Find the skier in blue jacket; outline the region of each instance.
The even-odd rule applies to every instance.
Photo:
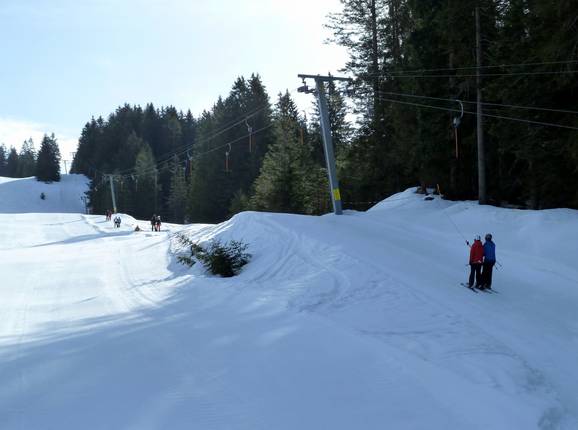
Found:
[[[492,236],[489,232],[485,237],[484,250],[484,258],[482,270],[482,284],[481,289],[491,289],[492,281],[492,271],[496,261],[495,245],[492,240]]]

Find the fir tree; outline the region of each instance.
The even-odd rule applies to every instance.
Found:
[[[254,209],[277,212],[308,213],[318,213],[319,208],[316,203],[318,202],[317,190],[321,176],[318,172],[320,168],[313,163],[311,147],[308,143],[300,141],[300,131],[303,121],[300,117],[296,106],[287,91],[285,94],[280,94],[276,105],[275,122],[276,141],[270,148],[264,159],[260,174],[255,183],[255,192],[251,199],[251,203]]]
[[[347,119],[348,108],[344,98],[332,80],[327,85],[326,95],[329,114],[329,121],[336,158],[341,159],[345,154],[350,142],[352,134],[352,128]],[[314,149],[315,158],[319,161],[320,165],[325,166],[325,158],[323,150],[323,143],[321,133],[319,108],[316,99],[313,103],[313,117],[311,123],[310,130],[312,142]],[[306,140],[308,132],[304,137]]]
[[[358,98],[358,108],[365,111],[368,107],[366,100],[372,101],[372,112],[374,116],[378,114],[380,103],[378,93],[380,89],[380,73],[384,65],[385,55],[384,21],[388,0],[341,0],[342,6],[342,11],[330,15],[328,27],[334,34],[334,42],[348,49],[351,58],[346,64],[345,69],[361,79],[356,84],[361,89],[370,90],[370,96],[360,94]]]
[[[7,153],[7,152],[6,148],[3,143],[0,146],[0,177],[2,176],[6,176]]]
[[[250,199],[248,195],[244,192],[242,190],[238,190],[233,196],[231,203],[229,207],[229,214],[231,217],[241,212],[245,211],[250,210],[251,206]]]
[[[142,148],[139,152],[136,158],[134,178],[135,176],[135,201],[134,205],[135,209],[135,216],[141,219],[149,219],[152,213],[158,213],[158,173],[153,154],[149,144],[144,144]]]
[[[196,144],[193,152],[194,160],[189,190],[188,216],[193,222],[217,222],[227,219],[232,201],[239,190],[248,195],[261,166],[264,155],[272,140],[271,126],[271,115],[268,97],[259,77],[254,75],[248,80],[241,77],[236,80],[227,99],[220,98],[210,112],[204,112],[196,123]],[[250,137],[247,124],[252,127],[253,133]]]
[[[38,155],[36,166],[36,179],[39,181],[53,182],[51,181],[60,181],[60,152],[54,133],[49,137],[48,135],[44,135]]]
[[[15,178],[18,177],[19,171],[19,157],[17,152],[15,148],[11,147],[7,158],[6,167],[6,176]]]
[[[19,167],[18,165],[19,172],[18,177],[27,177],[34,176],[36,171],[36,153],[35,153],[33,140],[31,138],[24,142],[19,153]]]
[[[168,204],[170,212],[170,216],[169,221],[179,223],[183,223],[185,217],[187,193],[187,184],[185,178],[184,166],[179,161],[178,157],[173,157],[172,167],[173,171],[171,179],[171,184],[168,201]]]

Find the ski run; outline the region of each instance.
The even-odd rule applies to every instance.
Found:
[[[46,184],[29,179],[0,179],[0,429],[46,430],[113,429],[295,430],[300,429],[577,429],[578,420],[578,212],[564,209],[536,211],[479,206],[474,202],[427,201],[411,189],[383,201],[368,211],[318,217],[268,213],[244,212],[219,225],[162,225],[161,232],[151,232],[149,222],[122,214],[120,229],[102,215],[83,215],[84,176],[64,175],[61,183]],[[213,238],[244,240],[254,257],[238,277],[220,278],[207,274],[199,264],[190,269],[176,262],[181,249],[175,234],[182,232],[203,243]],[[500,265],[495,268],[493,286],[500,294],[473,294],[461,285],[469,276],[467,239],[492,232]]]

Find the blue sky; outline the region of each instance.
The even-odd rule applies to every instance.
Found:
[[[327,13],[340,10],[339,0],[251,0],[243,1],[227,0],[211,1],[189,0],[0,0],[0,37],[3,42],[3,61],[0,70],[0,143],[18,147],[25,138],[32,136],[37,146],[42,132],[56,133],[65,155],[73,150],[82,127],[92,116],[107,115],[122,103],[140,104],[173,105],[182,110],[190,109],[196,115],[213,104],[219,95],[226,95],[236,76],[260,73],[271,96],[287,88],[293,89],[300,84],[295,74],[336,72],[345,62],[345,52],[340,48],[322,43],[330,35],[323,27]],[[311,104],[311,96],[299,95],[296,100],[305,109]]]

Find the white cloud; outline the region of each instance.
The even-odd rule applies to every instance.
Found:
[[[76,151],[78,142],[78,138],[73,136],[74,133],[63,129],[45,124],[19,119],[4,117],[0,117],[0,144],[4,144],[8,149],[12,146],[19,150],[23,142],[29,138],[33,139],[36,151],[39,149],[44,134],[55,134],[60,149],[63,162],[67,160],[68,168],[72,159],[72,152]]]

